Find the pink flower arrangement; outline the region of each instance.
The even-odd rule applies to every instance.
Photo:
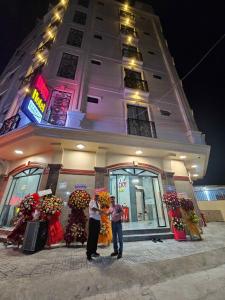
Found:
[[[39,210],[40,208],[41,215],[46,215],[44,216],[51,215],[55,215],[60,214],[63,206],[63,201],[59,198],[53,195],[49,195],[51,196],[46,196],[40,201],[40,205]]]

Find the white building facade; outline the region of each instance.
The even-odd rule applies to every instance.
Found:
[[[0,132],[0,174],[1,178],[0,197],[0,226],[9,225],[16,211],[16,206],[24,195],[49,188],[66,202],[70,193],[76,188],[84,188],[93,195],[96,188],[105,188],[115,195],[118,202],[127,208],[127,226],[132,223],[134,228],[169,228],[167,213],[162,200],[163,193],[170,190],[175,190],[179,193],[185,193],[195,201],[192,186],[193,179],[204,177],[207,167],[210,149],[204,142],[204,137],[197,127],[163,35],[159,19],[154,13],[151,6],[137,1],[132,3],[110,0],[61,0],[56,6],[51,7],[43,19],[17,50],[0,78],[0,121],[2,125]]]

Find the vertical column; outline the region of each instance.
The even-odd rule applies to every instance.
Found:
[[[96,171],[95,180],[95,188],[104,188],[102,187],[108,188],[108,180],[107,169],[103,167],[95,167],[95,173]]]
[[[165,192],[176,192],[176,189],[174,179],[174,174],[175,173],[171,172],[164,171],[163,175],[162,176],[162,180],[164,191]]]
[[[56,192],[57,185],[60,172],[60,170],[62,166],[61,164],[50,164],[48,165],[49,171],[48,178],[47,180],[46,189],[51,189],[53,194],[57,193]]]
[[[48,164],[48,172],[44,171],[49,174],[48,175],[46,186],[46,189],[50,188],[52,189],[52,193],[55,194],[57,186],[59,176],[61,167],[62,167],[63,155],[63,149],[60,143],[55,143],[57,144],[52,145],[53,149],[52,163],[50,164]]]

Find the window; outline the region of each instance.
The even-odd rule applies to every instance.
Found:
[[[73,21],[76,23],[83,25],[87,24],[86,23],[86,19],[87,15],[85,13],[78,11],[76,11],[74,15]]]
[[[58,76],[65,78],[72,79],[76,78],[75,77],[76,70],[78,61],[78,56],[75,56],[67,53],[63,53],[63,54],[59,68],[57,75]]]
[[[104,3],[100,1],[98,1],[98,5],[104,6]]]
[[[7,193],[3,208],[0,215],[0,226],[11,226],[12,224],[12,219],[16,216],[15,211],[15,206],[18,205],[25,196],[26,195],[36,193],[38,190],[42,173],[43,173],[43,169],[35,168],[29,168],[15,175],[12,180]]]
[[[148,54],[155,55],[155,52],[151,51],[148,51]]]
[[[96,17],[97,20],[103,21],[103,18],[99,17]]]
[[[92,103],[98,104],[99,100],[98,98],[88,96],[87,101],[87,102]]]
[[[136,35],[135,30],[133,27],[131,27],[121,24],[121,26],[120,30],[122,34],[135,36]]]
[[[133,14],[129,12],[123,11],[125,10],[120,10],[120,16],[124,18],[129,18],[133,20],[135,20],[135,18],[134,14]]]
[[[69,34],[67,40],[67,44],[73,46],[77,47],[81,47],[83,36],[83,32],[76,29],[71,28],[69,32]]]
[[[168,111],[164,110],[160,110],[161,115],[165,116],[169,116],[172,114]]]
[[[144,34],[150,36],[150,33],[146,32],[143,32]]]
[[[163,78],[159,75],[157,75],[153,74],[153,78],[161,80]]]
[[[78,3],[78,5],[88,8],[89,4],[89,0],[79,0]]]
[[[143,80],[142,79],[141,73],[136,71],[125,68],[124,70],[125,72],[125,79],[124,77],[125,86],[128,88],[137,89],[141,90],[145,92],[148,92],[148,86],[147,81]]]
[[[97,60],[91,60],[91,63],[97,65],[101,65],[101,62]]]
[[[102,36],[96,34],[95,33],[94,38],[102,40]]]
[[[128,119],[127,120],[127,124],[128,134],[141,136],[150,137],[156,137],[155,125],[154,122],[150,122],[149,119],[147,107],[136,106],[132,105],[127,105],[127,115]]]

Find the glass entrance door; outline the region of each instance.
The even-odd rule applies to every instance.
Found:
[[[122,205],[124,209],[124,228],[155,228],[162,227],[166,226],[164,211],[161,196],[157,174],[147,171],[140,169],[132,168],[134,169],[123,169],[115,170],[110,173],[110,193],[116,197],[118,203]]]

